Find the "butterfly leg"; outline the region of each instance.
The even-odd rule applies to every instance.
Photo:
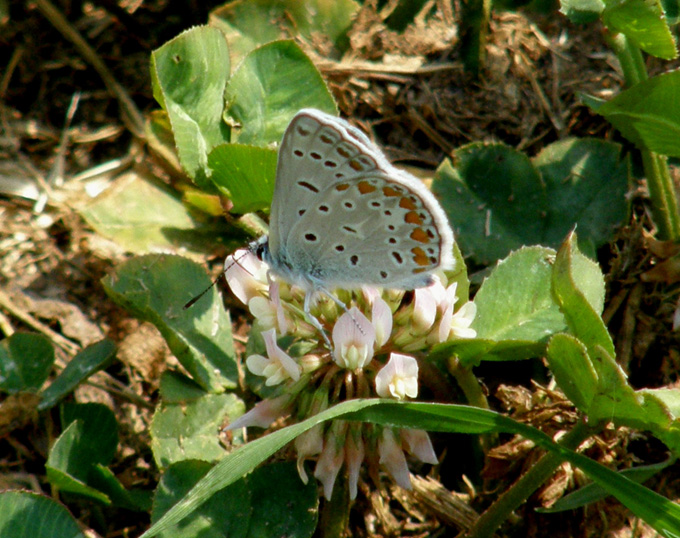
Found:
[[[358,324],[345,304],[334,294],[330,290],[319,284],[315,284],[315,289],[323,293],[336,303],[343,311],[349,314],[352,319],[354,323],[362,334],[364,334],[362,327]]]
[[[315,294],[319,291],[327,292],[324,290],[317,290],[317,288],[313,288],[306,291],[303,308],[308,321],[320,332],[329,350],[332,352],[333,348],[332,344],[326,332],[319,319],[311,313],[311,304]]]

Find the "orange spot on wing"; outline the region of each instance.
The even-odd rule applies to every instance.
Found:
[[[384,195],[388,197],[400,196],[400,194],[398,191],[391,187],[385,186],[382,190]]]
[[[350,186],[350,185],[346,183],[344,183],[337,185],[335,188],[336,190],[341,192],[347,190]]]
[[[362,194],[368,194],[373,192],[377,190],[376,187],[365,181],[360,181],[357,186],[358,186],[359,192]]]
[[[399,205],[400,207],[405,209],[414,210],[417,208],[416,204],[410,198],[404,197],[400,199]]]
[[[423,221],[419,214],[415,211],[410,211],[404,216],[404,221],[409,224],[419,225],[423,225]]]
[[[358,171],[362,171],[365,169],[364,168],[361,163],[356,160],[350,160],[348,164],[353,170]]]
[[[417,265],[421,266],[426,266],[430,265],[429,257],[428,257],[421,247],[415,247],[410,251],[414,255],[413,260]]]
[[[426,231],[421,228],[416,228],[410,233],[410,238],[416,241],[423,243],[429,243],[430,239]]]

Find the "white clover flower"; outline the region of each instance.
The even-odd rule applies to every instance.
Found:
[[[365,452],[361,426],[357,427],[350,426],[346,436],[345,447],[345,458],[347,466],[348,482],[349,491],[351,500],[356,499],[358,488],[358,482],[361,466],[364,460]]]
[[[354,306],[346,312],[336,321],[332,332],[333,348],[333,358],[338,365],[344,368],[352,370],[363,368],[369,363],[373,356],[374,345],[376,340],[376,331],[369,319]]]
[[[470,327],[476,315],[477,307],[475,303],[468,301],[455,313],[453,312],[454,304],[449,304],[444,313],[440,322],[438,333],[438,342],[444,342],[453,337],[460,338],[475,338],[477,334],[475,330]]]
[[[399,443],[398,443],[392,430],[388,428],[384,428],[382,432],[382,436],[378,443],[379,458],[379,463],[383,465],[398,485],[405,489],[410,490],[411,488],[410,474],[403,451]]]
[[[256,296],[260,296],[266,292],[268,285],[267,273],[269,269],[267,265],[255,256],[250,250],[244,249],[239,249],[225,259],[225,278],[233,294],[244,304],[248,304],[249,300]]]
[[[399,434],[403,444],[405,444],[407,451],[423,462],[431,464],[437,464],[438,460],[430,439],[428,433],[423,430],[413,429],[402,429]]]
[[[392,353],[388,362],[378,373],[375,379],[376,391],[378,395],[385,398],[392,397],[401,400],[407,397],[413,398],[417,396],[418,392],[418,364],[415,358],[409,356],[396,353]]]
[[[280,282],[272,282],[269,286],[269,300],[260,295],[250,298],[247,304],[250,311],[256,319],[261,330],[267,330],[275,327],[282,336],[290,332],[290,324],[286,317],[280,297]]]
[[[376,345],[378,349],[384,345],[389,339],[391,334],[393,323],[393,318],[391,310],[387,302],[378,296],[374,298],[372,303],[371,322],[375,330],[376,340]]]
[[[278,347],[276,340],[276,329],[272,329],[262,332],[263,339],[264,339],[268,357],[264,357],[260,355],[251,355],[246,360],[246,364],[248,368],[253,374],[266,377],[266,386],[276,385],[289,378],[297,381],[300,377],[300,367],[294,360]]]
[[[273,399],[269,399],[263,400],[258,403],[249,411],[237,419],[226,427],[225,431],[254,426],[265,428],[269,427],[274,421],[283,416],[288,414],[289,408],[291,401],[291,396],[286,394]]]
[[[304,460],[308,457],[316,455],[322,452],[323,448],[323,426],[319,424],[306,431],[295,439],[294,444],[297,454],[297,467],[298,473],[305,486],[308,482],[308,478],[304,468]]]
[[[416,289],[414,293],[414,304],[412,317],[414,327],[420,332],[424,332],[430,329],[434,323],[437,312],[437,303],[438,291],[445,291],[442,285],[437,282],[431,286]],[[436,289],[438,286],[441,290]]]
[[[323,449],[316,465],[314,475],[323,485],[324,495],[327,500],[331,499],[332,494],[335,481],[344,461],[344,438],[347,425],[345,421],[336,420],[331,425],[331,427],[326,436]]]

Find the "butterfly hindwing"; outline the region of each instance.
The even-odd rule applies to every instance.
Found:
[[[286,248],[289,259],[295,260],[317,280],[325,282],[328,287],[356,287],[362,284],[411,289],[429,281],[426,275],[438,267],[451,265],[446,258],[452,247],[452,237],[441,231],[443,215],[429,196],[423,197],[424,187],[417,189],[418,183],[394,182],[394,174],[402,172],[395,169],[392,174],[371,173],[335,183],[322,192],[320,197],[296,223],[290,233]],[[412,177],[411,182],[419,181]]]

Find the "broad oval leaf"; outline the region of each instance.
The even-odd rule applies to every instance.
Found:
[[[248,54],[236,69],[228,84],[225,95],[228,107],[225,116],[228,123],[239,127],[235,132],[238,143],[263,146],[280,141],[283,133],[295,114],[301,109],[307,107],[316,108],[331,114],[337,114],[336,105],[326,85],[316,67],[295,42],[290,40],[276,41],[260,47]]]
[[[232,339],[230,319],[215,288],[211,287],[191,308],[184,308],[185,304],[211,286],[211,280],[201,266],[183,257],[170,255],[148,255],[134,258],[118,266],[114,272],[102,280],[105,290],[113,299],[139,318],[150,321],[158,328],[176,357],[192,375],[195,381],[207,391],[216,393],[237,386],[238,376]]]
[[[677,70],[648,79],[622,92],[611,100],[599,107],[596,111],[603,116],[628,139],[641,148],[645,148],[660,154],[676,157],[680,157],[680,90],[680,71]]]

